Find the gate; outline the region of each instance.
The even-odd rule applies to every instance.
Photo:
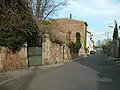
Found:
[[[29,45],[28,48],[28,67],[33,66],[37,66],[42,65],[42,38],[38,38],[40,39],[36,41],[39,43],[35,45]]]

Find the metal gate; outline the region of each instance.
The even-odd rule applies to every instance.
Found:
[[[39,44],[31,46],[28,46],[28,67],[33,66],[37,66],[42,65],[42,39],[40,37],[39,41],[37,41]]]

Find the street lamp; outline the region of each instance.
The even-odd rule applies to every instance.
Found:
[[[115,28],[113,26],[109,26],[111,28]]]
[[[115,28],[113,26],[109,26],[111,28]],[[120,30],[120,26],[119,25],[118,30]]]

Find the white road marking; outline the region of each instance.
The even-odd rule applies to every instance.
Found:
[[[10,78],[4,81],[0,82],[0,85],[6,83],[15,79],[18,78],[28,75],[28,74],[33,72],[35,70],[30,70],[27,74],[19,76],[20,77],[16,77]]]
[[[8,82],[17,78],[18,77],[15,77],[8,79],[2,82],[0,82],[0,85]]]
[[[112,79],[110,78],[99,78],[101,79],[97,81],[104,82],[112,82]]]
[[[115,61],[118,63],[120,63],[120,61]]]

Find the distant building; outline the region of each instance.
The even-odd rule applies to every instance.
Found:
[[[87,38],[88,44],[87,42],[88,46],[87,46],[89,50],[89,54],[90,52],[90,51],[94,50],[94,41],[92,39],[93,34],[91,32],[87,31]]]

